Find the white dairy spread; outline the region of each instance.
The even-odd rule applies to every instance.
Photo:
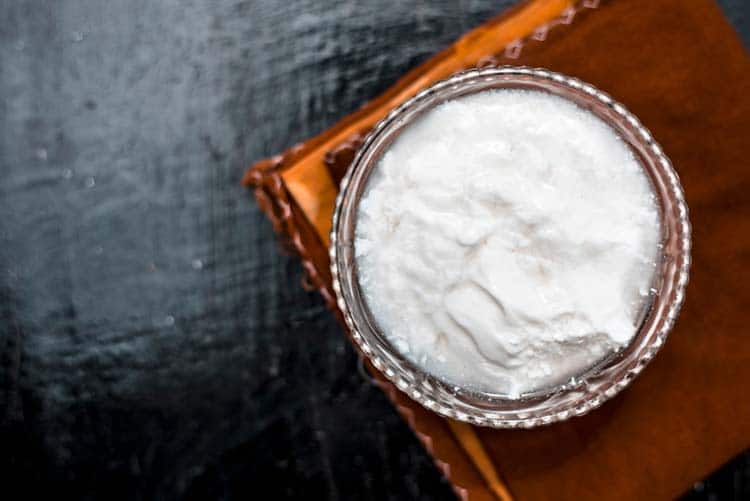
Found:
[[[357,212],[355,251],[360,287],[379,328],[398,351],[429,373],[455,386],[517,397],[526,392],[564,383],[627,343],[635,333],[643,305],[651,287],[660,240],[659,211],[650,183],[635,157],[618,135],[598,117],[566,100],[540,91],[497,90],[487,91],[443,103],[407,127],[382,156],[368,182]]]

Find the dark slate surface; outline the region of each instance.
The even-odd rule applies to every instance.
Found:
[[[40,493],[86,499],[246,499],[262,492],[285,498],[326,499],[451,499],[451,491],[384,397],[359,374],[356,357],[316,294],[303,291],[298,261],[281,254],[270,227],[238,182],[245,165],[324,129],[393,82],[399,75],[511,2],[493,0],[417,2],[276,1],[0,0],[0,437],[0,476],[23,487],[27,498]],[[750,457],[746,454],[696,488],[689,499],[737,499],[750,497]],[[724,9],[748,41],[749,4],[741,0],[723,0]]]

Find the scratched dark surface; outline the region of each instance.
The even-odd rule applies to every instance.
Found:
[[[302,290],[299,262],[281,253],[270,226],[238,182],[245,165],[319,132],[385,88],[408,69],[511,2],[494,0],[415,2],[297,1],[0,0],[0,476],[4,490],[17,483],[28,499],[42,493],[64,498],[111,499],[452,499],[452,492],[385,398],[357,371],[357,358],[316,294]],[[745,454],[693,489],[688,499],[750,499],[750,455]],[[750,2],[725,0],[720,4],[748,43]]]

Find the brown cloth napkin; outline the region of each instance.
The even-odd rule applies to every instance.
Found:
[[[694,228],[693,266],[683,313],[663,350],[627,390],[587,416],[532,430],[494,430],[449,421],[427,411],[394,388],[373,367],[368,367],[463,499],[481,499],[615,499],[662,499],[675,497],[750,444],[750,336],[746,322],[750,308],[746,288],[750,280],[750,163],[746,154],[750,135],[750,62],[738,38],[711,0],[614,0],[610,1],[534,0],[523,3],[464,36],[458,42],[403,77],[394,87],[326,132],[275,157],[256,163],[243,178],[278,231],[299,253],[309,281],[320,290],[330,307],[337,312],[331,289],[327,245],[331,214],[338,183],[365,132],[392,108],[431,83],[458,70],[475,65],[508,64],[539,66],[576,76],[604,89],[641,118],[670,156],[685,188]]]

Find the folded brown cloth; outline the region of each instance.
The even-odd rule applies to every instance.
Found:
[[[383,379],[372,366],[371,371],[462,498],[479,499],[662,499],[675,497],[750,444],[750,340],[746,320],[750,305],[746,288],[750,281],[750,166],[746,152],[750,131],[750,63],[739,39],[710,0],[534,0],[523,3],[464,36],[458,42],[406,75],[391,89],[326,132],[275,157],[254,164],[242,181],[253,188],[257,200],[278,231],[299,253],[309,281],[318,288],[334,312],[327,248],[330,223],[338,182],[366,131],[392,108],[431,83],[461,69],[477,65],[508,64],[539,66],[576,76],[605,90],[639,116],[670,156],[685,188],[694,228],[693,267],[682,314],[664,349],[628,389],[587,416],[532,430],[494,430],[446,420],[422,408]]]

